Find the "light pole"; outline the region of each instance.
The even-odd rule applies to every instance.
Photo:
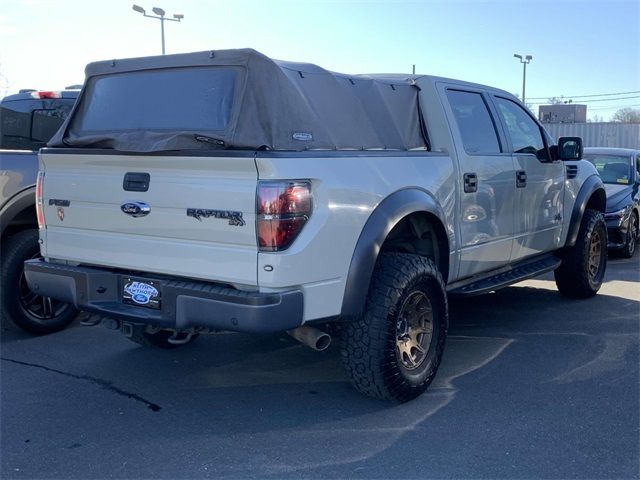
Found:
[[[162,55],[165,55],[164,21],[173,21],[180,22],[185,16],[181,14],[174,14],[172,18],[165,18],[166,12],[161,8],[157,7],[153,7],[152,10],[156,15],[152,15],[146,14],[145,9],[139,6],[134,4],[132,7],[134,11],[143,14],[144,17],[154,18],[160,20],[161,26],[161,33]]]
[[[524,105],[525,101],[525,97],[526,77],[526,70],[527,64],[529,64],[532,59],[532,55],[526,55],[523,60],[523,55],[514,54],[514,57],[519,59],[520,61],[523,65],[523,76],[522,97],[522,102]]]

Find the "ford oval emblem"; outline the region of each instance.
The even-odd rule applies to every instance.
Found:
[[[148,296],[144,294],[137,293],[132,296],[132,300],[137,303],[140,304],[148,304],[149,302],[149,296]]]
[[[121,206],[122,212],[133,217],[140,217],[148,215],[150,212],[150,207],[146,203],[140,202],[127,202]]]

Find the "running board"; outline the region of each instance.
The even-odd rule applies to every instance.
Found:
[[[538,257],[524,261],[493,273],[481,278],[473,278],[456,282],[448,286],[447,290],[449,294],[470,296],[484,293],[506,287],[513,284],[548,272],[554,270],[561,265],[561,260],[557,257],[552,255],[548,255],[544,257]]]

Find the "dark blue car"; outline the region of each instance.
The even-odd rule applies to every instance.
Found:
[[[605,185],[607,198],[605,218],[608,231],[608,244],[610,249],[619,250],[622,255],[628,258],[632,257],[635,251],[639,235],[640,199],[640,150],[617,148],[584,148],[584,157],[595,165]]]

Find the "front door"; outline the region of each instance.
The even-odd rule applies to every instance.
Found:
[[[539,125],[521,105],[510,99],[494,95],[493,99],[500,119],[507,134],[515,165],[516,202],[515,223],[515,231],[512,258],[515,261],[546,252],[558,249],[560,245],[562,228],[563,198],[565,174],[563,161],[550,161],[542,130]]]

